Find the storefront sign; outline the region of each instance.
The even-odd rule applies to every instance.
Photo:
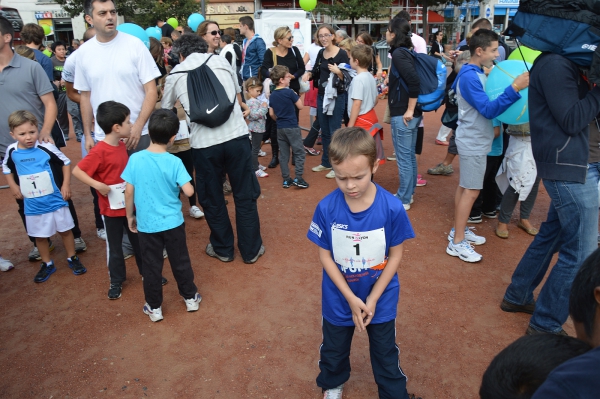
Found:
[[[519,4],[519,0],[497,0],[497,4],[502,5],[513,5],[518,6]]]
[[[239,18],[245,16],[254,17],[254,14],[230,14],[228,15],[214,15],[210,16],[210,20],[216,21],[221,29],[230,27],[235,28],[239,28]]]
[[[211,3],[206,6],[206,14],[210,16],[218,15],[239,14],[253,14],[255,9],[253,2],[244,2],[240,3]]]
[[[68,12],[65,11],[61,9],[62,10],[46,11],[35,11],[35,18],[39,20],[41,19],[64,18],[71,18]]]

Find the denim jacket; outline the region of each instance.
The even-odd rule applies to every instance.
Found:
[[[258,76],[260,68],[263,62],[264,54],[266,50],[266,46],[263,39],[261,38],[259,34],[255,34],[248,44],[248,39],[244,39],[242,48],[246,48],[243,64],[242,64],[240,73],[244,81],[254,76]]]

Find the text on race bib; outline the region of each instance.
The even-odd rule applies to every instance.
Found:
[[[385,260],[386,241],[384,228],[374,230],[366,232],[356,232],[337,229],[332,229],[332,245],[334,260],[342,268],[342,272],[347,272],[354,273],[373,268],[382,264]]]
[[[46,171],[41,171],[43,172],[32,174],[19,176],[21,192],[25,198],[35,198],[45,196],[54,193],[54,188],[50,174]]]
[[[110,209],[115,210],[121,209],[125,208],[125,192],[126,182],[116,184],[110,185],[108,186],[112,189],[108,193],[108,197]]]

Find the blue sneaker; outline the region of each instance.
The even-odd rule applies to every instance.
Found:
[[[74,275],[81,275],[87,272],[87,270],[80,261],[78,257],[75,255],[69,259],[68,260],[69,267],[72,269]]]
[[[34,279],[35,284],[36,283],[41,283],[47,281],[51,274],[53,274],[56,270],[56,269],[52,261],[48,264],[44,262],[42,262],[40,270],[36,275]]]
[[[281,186],[285,189],[290,188],[293,184],[293,180],[290,178],[288,178],[283,180],[283,185]]]

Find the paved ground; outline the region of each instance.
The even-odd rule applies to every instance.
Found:
[[[104,243],[95,236],[90,190],[75,179],[72,184],[73,196],[88,249],[81,257],[89,272],[75,277],[66,266],[65,251],[59,238],[53,256],[59,270],[44,284],[32,283],[39,264],[27,262],[27,253],[31,249],[9,190],[0,190],[0,247],[2,255],[15,263],[15,270],[0,275],[0,362],[3,366],[0,397],[86,397],[319,398],[320,390],[315,386],[320,339],[320,285],[322,271],[315,246],[306,239],[306,232],[317,202],[336,187],[334,181],[325,179],[325,174],[309,171],[320,162],[318,157],[308,157],[306,179],[311,185],[308,190],[282,189],[279,169],[269,169],[270,177],[261,180],[262,194],[259,203],[262,235],[267,251],[256,265],[244,265],[236,251],[236,261],[225,264],[204,254],[209,232],[205,221],[186,218],[187,237],[197,284],[203,297],[199,312],[188,314],[166,261],[164,274],[171,282],[164,287],[163,322],[154,324],[142,313],[143,289],[133,259],[127,261],[129,274],[121,300],[109,301],[106,297],[108,285]],[[494,236],[495,221],[485,220],[476,231],[488,238],[488,243],[478,249],[484,256],[482,263],[468,264],[445,254],[446,236],[452,224],[454,192],[457,184],[459,166],[456,160],[454,176],[427,176],[428,186],[416,189],[415,203],[408,213],[418,237],[406,243],[400,271],[401,291],[397,322],[397,342],[401,350],[401,364],[409,379],[409,391],[425,398],[476,398],[483,372],[495,354],[526,331],[528,315],[503,313],[498,307],[514,268],[532,238],[516,227],[516,216],[510,228],[510,238],[504,241]],[[377,398],[368,355],[367,335],[356,333],[351,358],[353,369],[343,398]],[[424,150],[419,169],[420,174],[443,159],[447,148],[433,144],[439,125],[440,112],[427,114]],[[398,187],[397,165],[389,162],[379,168],[375,180],[393,193]],[[550,203],[542,187],[531,220],[538,227]],[[73,138],[64,152],[76,163],[81,153]],[[385,125],[384,145],[388,156],[392,153],[389,125]],[[308,111],[302,111],[301,125],[308,126]],[[260,160],[265,164],[270,160],[270,146],[264,146],[269,156]],[[565,326],[566,332],[575,335],[570,321]],[[234,204],[230,197],[229,211],[234,219]],[[382,117],[384,104],[378,105],[378,113]]]

